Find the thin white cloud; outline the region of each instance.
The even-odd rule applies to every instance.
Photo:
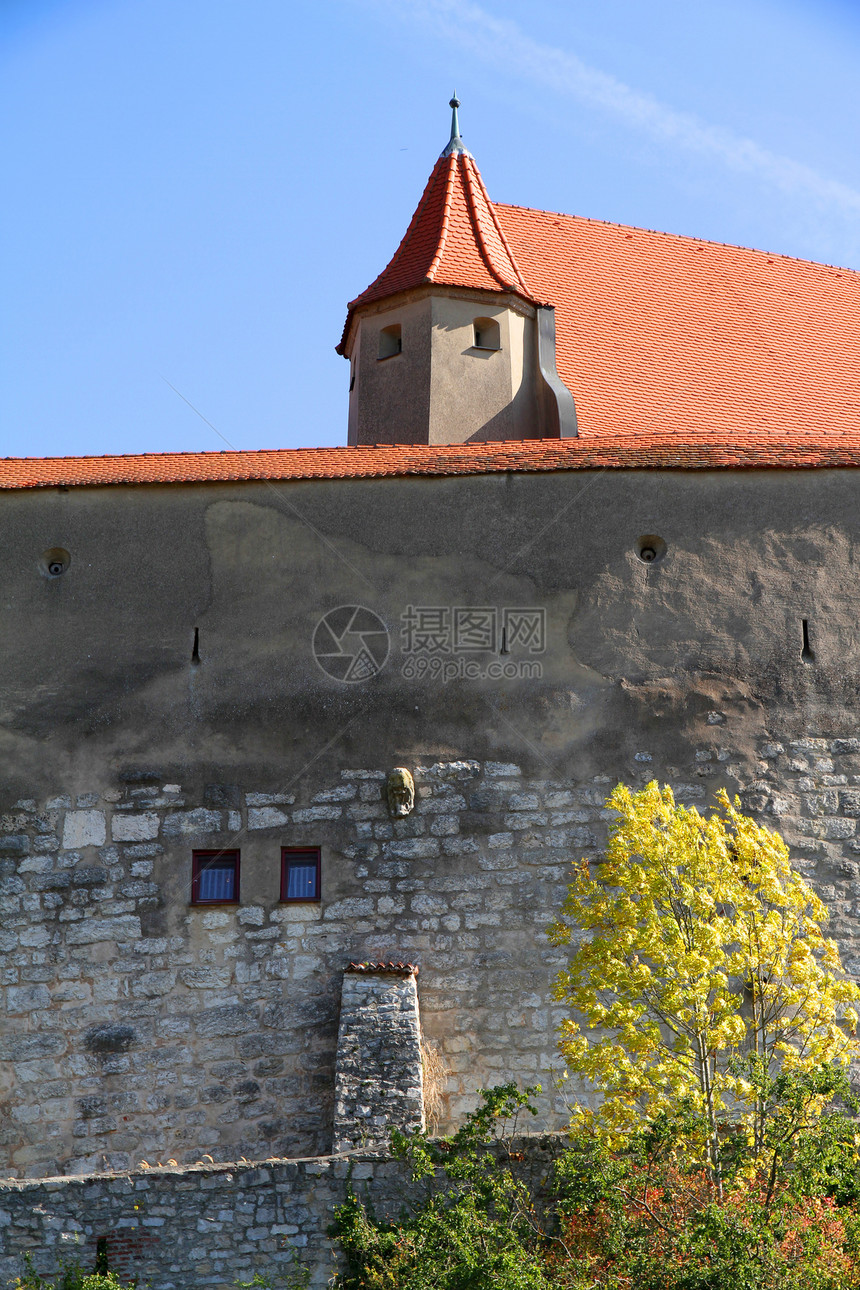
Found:
[[[818,204],[854,214],[860,210],[860,192],[818,173],[812,168],[772,152],[747,139],[702,122],[692,115],[678,112],[648,94],[637,91],[611,75],[589,66],[571,52],[533,40],[513,21],[497,18],[469,0],[397,0],[396,12],[434,30],[440,36],[467,46],[482,61],[589,105],[593,105],[652,138],[687,151],[716,158],[732,170],[749,173],[785,192],[813,198]]]

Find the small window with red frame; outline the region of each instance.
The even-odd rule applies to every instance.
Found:
[[[192,859],[192,880],[191,903],[195,905],[206,904],[239,903],[239,884],[240,854],[238,850],[228,851],[194,851]]]
[[[282,848],[281,902],[317,901],[321,900],[321,854],[319,848]]]

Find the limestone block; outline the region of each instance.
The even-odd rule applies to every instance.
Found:
[[[72,945],[94,944],[103,941],[112,942],[138,939],[142,935],[139,916],[129,914],[123,916],[104,918],[88,918],[68,926],[65,933],[67,942]]]
[[[18,874],[35,873],[43,873],[50,872],[53,867],[53,858],[50,856],[33,856],[19,863],[17,868]]]
[[[356,785],[347,783],[317,793],[313,795],[312,800],[315,803],[338,802],[350,801],[356,797]]]
[[[195,1023],[198,1034],[207,1037],[232,1036],[248,1032],[256,1027],[257,1021],[254,1010],[240,1005],[226,1005],[219,1007],[205,1010],[197,1014]]]
[[[50,1008],[51,1003],[51,995],[46,985],[32,985],[20,987],[9,987],[6,992],[6,1009],[8,1014],[28,1014],[34,1010]]]
[[[245,795],[246,806],[259,806],[291,804],[295,801],[295,794],[279,793],[271,794],[254,792],[250,792]]]
[[[509,796],[508,801],[508,809],[514,811],[526,811],[530,812],[539,810],[540,804],[538,796],[532,793],[516,793]]]
[[[257,829],[280,828],[289,824],[289,816],[274,807],[257,807],[248,809],[248,829],[253,830]]]
[[[320,805],[294,811],[293,816],[294,823],[308,823],[320,821],[335,820],[341,818],[341,807],[334,805]]]
[[[30,842],[29,837],[25,834],[20,834],[16,835],[7,835],[0,838],[0,856],[17,856],[26,855],[30,849]]]
[[[176,812],[166,818],[163,825],[163,833],[168,836],[177,836],[212,833],[220,831],[222,826],[221,813],[215,810],[208,810],[204,808],[198,808],[193,810]]]
[[[323,906],[320,902],[296,903],[286,904],[274,910],[270,913],[270,920],[275,923],[300,923],[318,921],[323,917]]]
[[[425,915],[436,916],[449,912],[449,905],[445,900],[431,893],[422,892],[411,899],[411,906],[414,911]]]
[[[159,826],[159,817],[155,812],[136,815],[115,815],[112,820],[111,831],[113,840],[119,842],[138,842],[150,840],[158,836]]]
[[[76,849],[88,846],[103,846],[106,840],[106,826],[104,812],[96,809],[68,811],[65,816],[63,831],[63,850]]]
[[[23,1034],[19,1033],[0,1036],[0,1060],[9,1061],[30,1061],[60,1054],[66,1049],[66,1041],[63,1035],[53,1032]]]
[[[370,898],[362,897],[354,897],[335,902],[325,909],[325,919],[350,918],[369,916],[373,911],[373,903]]]
[[[433,838],[416,838],[391,843],[387,845],[387,853],[396,857],[408,859],[416,859],[433,858],[439,856],[439,843]]]

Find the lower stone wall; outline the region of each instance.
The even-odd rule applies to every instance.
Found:
[[[336,1245],[328,1234],[335,1207],[345,1199],[348,1186],[371,1202],[378,1217],[398,1217],[413,1189],[404,1165],[377,1152],[302,1159],[155,1169],[128,1174],[0,1182],[0,1285],[4,1286],[20,1272],[27,1251],[42,1275],[55,1276],[64,1261],[92,1270],[100,1247],[107,1253],[109,1268],[151,1290],[234,1290],[238,1282],[251,1280],[255,1272],[271,1277],[275,1285],[288,1284],[290,1271],[309,1270],[311,1287],[327,1286],[337,1264]],[[562,1138],[548,1135],[516,1139],[517,1172],[543,1175]],[[423,1194],[425,1181],[415,1186]]]
[[[652,778],[671,785],[678,799],[707,810],[720,786],[741,794],[745,807],[784,834],[796,864],[830,906],[830,926],[849,972],[860,977],[860,740],[846,713],[841,726],[804,722],[802,737],[790,738],[774,724],[753,736],[729,702],[706,714],[702,741],[694,746],[643,734],[635,753],[593,755],[574,773],[543,779],[514,763],[465,760],[414,764],[415,808],[407,818],[389,817],[383,767],[325,772],[288,803],[286,796],[220,785],[180,787],[151,771],[126,772],[120,789],[37,802],[21,799],[0,823],[0,1174],[31,1177],[133,1170],[142,1161],[191,1167],[205,1155],[217,1160],[309,1157],[333,1150],[338,1026],[344,970],[350,962],[403,961],[417,967],[422,1037],[441,1065],[439,1131],[449,1133],[478,1102],[478,1090],[512,1079],[542,1086],[540,1127],[558,1128],[567,1121],[565,1098],[556,1087],[560,1009],[551,990],[566,953],[548,943],[546,927],[564,899],[572,859],[600,860],[610,817],[604,800],[618,779],[637,787]],[[241,904],[209,909],[188,904],[192,849],[241,847]],[[376,1114],[363,1086],[395,1091],[387,1077],[378,1082],[379,1045],[360,1040],[341,1071],[340,1112],[372,1121]],[[308,845],[322,850],[322,900],[292,905],[279,903],[280,847]],[[417,1103],[417,1077],[396,1093]],[[371,1136],[365,1127],[348,1145],[365,1148]]]
[[[155,1169],[142,1173],[0,1183],[0,1286],[19,1273],[27,1250],[43,1275],[55,1274],[64,1259],[92,1269],[100,1243],[105,1241],[109,1265],[123,1278],[132,1277],[152,1290],[232,1290],[240,1280],[250,1281],[255,1272],[275,1274],[296,1263],[311,1268],[311,1286],[324,1286],[333,1272],[335,1257],[327,1232],[335,1206],[344,1199],[350,1167],[354,1187],[371,1187],[375,1205],[383,1209],[401,1195],[407,1180],[401,1165],[378,1156],[339,1156],[261,1163],[199,1166],[188,1169]]]

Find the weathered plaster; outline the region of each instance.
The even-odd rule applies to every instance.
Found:
[[[418,962],[422,1026],[450,1066],[445,1129],[474,1104],[476,1089],[511,1076],[544,1082],[543,1122],[564,1115],[552,1087],[556,1019],[548,995],[559,962],[543,937],[572,859],[598,856],[606,827],[601,803],[614,782],[663,778],[699,804],[720,786],[750,791],[758,809],[777,820],[834,909],[834,927],[852,965],[860,961],[854,930],[858,706],[858,472],[632,472],[37,491],[4,496],[0,583],[2,698],[0,713],[0,837],[4,1018],[0,1071],[5,1171],[31,1173],[129,1166],[142,1157],[188,1159],[326,1151],[331,1141],[340,980],[351,958]],[[410,671],[402,629],[408,606],[536,607],[546,614],[546,650],[536,657],[519,648],[474,656],[480,665],[539,663],[542,674],[442,678]],[[388,625],[392,650],[383,671],[350,687],[323,673],[310,645],[318,618],[342,604],[366,604]],[[188,908],[192,847],[240,846],[243,902],[237,910]],[[277,877],[281,845],[323,848],[323,900],[315,906],[280,906]],[[417,794],[414,812],[392,821],[382,795],[392,765],[413,770]],[[42,552],[58,545],[73,555],[68,572],[51,580],[39,568]],[[663,538],[667,554],[648,566],[637,555],[643,533]],[[801,619],[806,618],[815,659],[801,659]]]

